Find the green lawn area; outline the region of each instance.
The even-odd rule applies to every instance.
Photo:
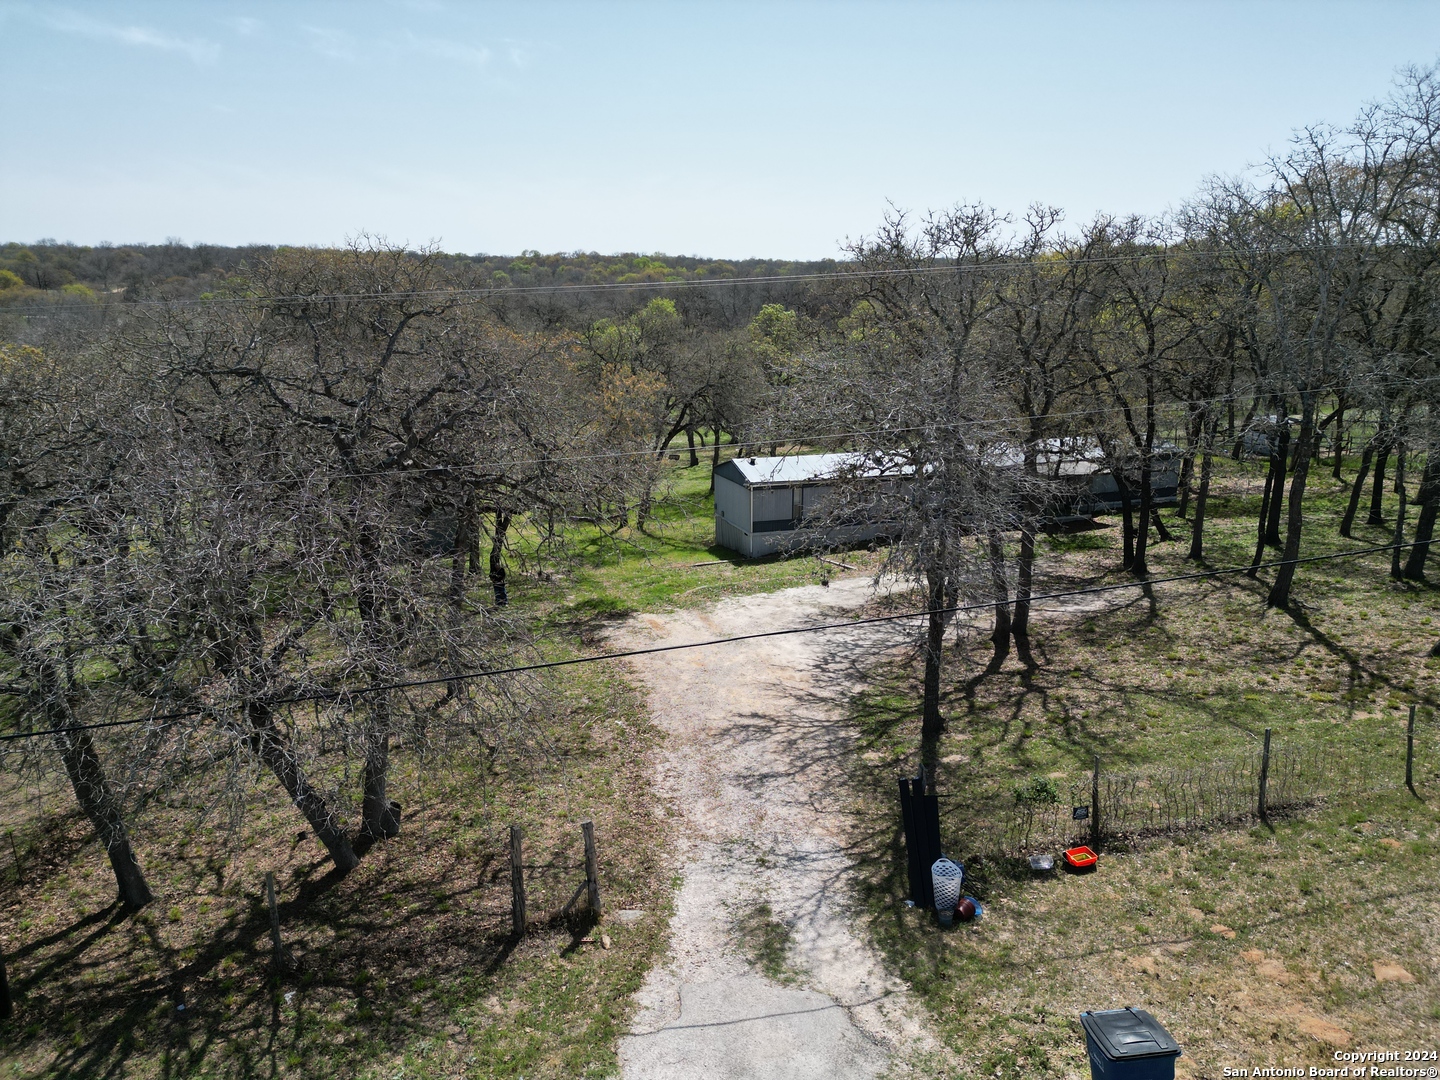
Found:
[[[918,761],[918,669],[892,664],[853,705],[866,747],[855,767],[857,853],[865,872],[867,912],[877,940],[922,998],[969,1076],[1087,1076],[1077,1015],[1085,1008],[1145,1007],[1162,1019],[1185,1049],[1179,1075],[1219,1077],[1224,1066],[1325,1064],[1334,1050],[1433,1046],[1440,1017],[1440,900],[1431,886],[1440,870],[1440,750],[1433,660],[1440,596],[1432,587],[1390,581],[1388,554],[1300,567],[1292,614],[1264,608],[1269,571],[1112,594],[1101,609],[1039,612],[1033,630],[1043,667],[1027,674],[1013,658],[1000,674],[976,679],[989,653],[984,626],[963,632],[949,652],[938,788],[943,795],[942,833],[949,854],[967,863],[970,890],[987,904],[985,920],[947,933],[901,902],[906,892],[894,778]],[[981,823],[1013,812],[1016,786],[1050,778],[1063,793],[1085,778],[1094,754],[1116,773],[1196,769],[1255,750],[1268,726],[1279,746],[1314,748],[1333,768],[1335,794],[1266,830],[1256,822],[1110,845],[1094,875],[1039,878],[1017,859],[976,858]],[[1210,567],[1245,564],[1253,552],[1259,464],[1224,462],[1206,536]],[[1044,565],[1037,591],[1120,582],[1118,528],[1043,541]],[[1303,555],[1386,543],[1389,528],[1357,527],[1353,542],[1335,533],[1347,490],[1324,471],[1313,475]],[[1187,573],[1188,526],[1172,520],[1176,542],[1152,546],[1152,575]],[[1404,723],[1411,702],[1420,707],[1416,772],[1422,803],[1403,788]]]
[[[815,583],[838,572],[839,568],[810,556],[770,557],[753,561],[716,544],[708,454],[697,467],[686,464],[687,456],[682,450],[679,462],[668,462],[653,512],[643,528],[629,527],[612,537],[586,525],[572,529],[564,572],[548,583],[531,579],[522,585],[529,603],[552,606],[561,617],[615,617],[635,611],[653,611],[700,605],[726,596],[758,593]],[[536,534],[521,532],[515,543],[522,566],[534,560]],[[851,566],[874,567],[878,556],[862,549],[835,557]]]

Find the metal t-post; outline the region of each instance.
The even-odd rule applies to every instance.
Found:
[[[1266,728],[1264,734],[1264,739],[1258,789],[1258,812],[1261,822],[1273,831],[1273,826],[1268,815],[1267,798],[1268,776],[1270,760],[1272,729]]]

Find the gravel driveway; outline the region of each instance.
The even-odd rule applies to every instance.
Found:
[[[671,926],[671,951],[642,986],[633,1030],[621,1040],[620,1057],[624,1080],[675,1078],[869,1078],[934,1049],[901,982],[887,973],[879,957],[851,924],[843,795],[844,763],[855,737],[842,718],[842,701],[880,651],[900,645],[905,629],[899,624],[881,624],[647,656],[632,661],[648,690],[651,715],[668,737],[657,764],[661,793],[681,817],[679,862],[683,877]],[[725,600],[707,609],[633,617],[614,635],[616,647],[668,644],[836,620],[871,596],[870,578],[848,578],[830,584]],[[747,959],[735,922],[762,902],[788,930],[791,979],[777,982],[759,973]]]

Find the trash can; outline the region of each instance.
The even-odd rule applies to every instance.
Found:
[[[960,897],[964,871],[962,866],[943,856],[933,863],[931,870],[935,909],[941,927],[948,927],[952,925],[954,912]]]
[[[1080,1018],[1085,1031],[1092,1080],[1173,1080],[1175,1059],[1182,1054],[1179,1046],[1160,1023],[1147,1011],[1131,1008],[1082,1013]]]

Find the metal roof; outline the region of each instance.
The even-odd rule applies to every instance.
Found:
[[[834,479],[841,475],[870,478],[907,475],[914,471],[910,466],[882,467],[866,455],[857,452],[773,457],[736,458],[725,461],[714,472],[745,487],[789,485]]]
[[[715,474],[747,487],[762,486],[782,486],[831,480],[843,475],[848,478],[872,478],[909,476],[914,474],[914,466],[897,464],[887,467],[869,455],[851,452],[777,457],[733,458],[716,467]],[[1039,468],[1052,476],[1083,477],[1110,470],[1110,465],[1098,441],[1092,437],[1041,440],[1036,448]],[[986,455],[986,463],[997,468],[1017,468],[1024,462],[1023,447],[1002,443],[991,446]],[[1163,462],[1182,455],[1179,448],[1163,440],[1155,446],[1155,456]]]

